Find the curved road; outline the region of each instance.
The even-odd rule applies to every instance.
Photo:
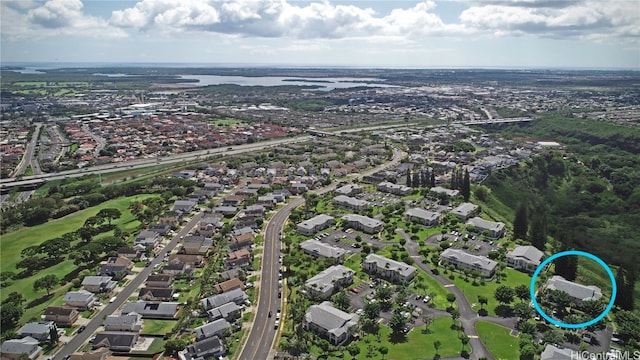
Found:
[[[52,360],[62,360],[64,356],[72,354],[94,334],[98,328],[103,325],[103,321],[106,316],[110,315],[128,300],[128,299],[148,277],[153,270],[155,265],[160,264],[163,260],[164,256],[170,252],[178,243],[181,236],[186,236],[192,228],[196,226],[204,214],[201,212],[194,216],[191,221],[177,233],[170,243],[159,252],[149,266],[145,267],[117,296],[116,300],[112,303],[108,303],[99,313],[95,314],[88,324],[83,332],[75,335],[72,340],[65,344]]]

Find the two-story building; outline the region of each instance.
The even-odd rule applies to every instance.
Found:
[[[392,282],[398,283],[399,282],[410,282],[415,276],[416,272],[416,268],[403,262],[397,261],[375,254],[368,254],[362,265],[363,270],[370,274],[372,274]]]

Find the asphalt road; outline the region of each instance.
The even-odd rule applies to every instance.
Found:
[[[33,166],[34,160],[35,151],[38,141],[40,131],[42,124],[38,123],[34,132],[31,139],[27,145],[21,161],[16,167],[11,176],[18,176],[24,173],[29,165]],[[39,166],[36,165],[38,170],[39,172]],[[33,168],[35,172],[36,168]],[[35,161],[37,164],[37,159]]]
[[[244,360],[267,359],[276,334],[275,324],[276,312],[282,299],[278,297],[279,287],[278,283],[280,247],[280,234],[285,222],[293,209],[304,203],[304,198],[299,198],[282,207],[269,221],[265,231],[264,244],[258,302],[253,326],[239,358]],[[272,314],[272,318],[267,317],[270,310]]]
[[[93,336],[96,331],[103,323],[105,317],[111,314],[126,302],[151,273],[155,265],[161,263],[165,255],[169,253],[179,242],[181,236],[186,236],[192,228],[196,226],[204,214],[201,212],[191,218],[193,219],[183,227],[170,242],[170,243],[161,250],[150,264],[141,271],[117,296],[116,300],[112,303],[107,303],[105,307],[99,313],[94,315],[93,319],[87,324],[85,329],[82,333],[78,334],[70,341],[54,356],[53,360],[62,360],[64,356],[72,354],[74,352],[91,337]]]

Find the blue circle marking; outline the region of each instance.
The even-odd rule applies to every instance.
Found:
[[[560,327],[573,329],[586,327],[596,323],[605,317],[611,310],[614,304],[617,292],[617,285],[612,271],[608,265],[602,260],[596,256],[588,252],[572,250],[557,253],[546,259],[538,266],[533,275],[530,284],[530,295],[532,303],[536,311],[545,319],[549,322]],[[605,310],[597,317],[589,321],[577,324],[569,324],[558,321],[552,318],[545,313],[537,302],[535,295],[535,282],[541,271],[545,266],[555,259],[570,255],[583,256],[595,261],[606,270],[612,283],[612,289],[611,298]]]

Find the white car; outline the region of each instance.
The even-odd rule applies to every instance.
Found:
[[[425,296],[423,299],[423,303],[428,303],[430,301],[431,297],[429,296]]]

